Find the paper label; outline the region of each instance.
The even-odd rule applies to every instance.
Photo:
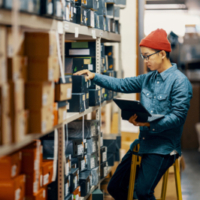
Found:
[[[53,4],[54,3],[50,2],[48,4],[48,10],[47,8],[48,12],[47,10],[48,14],[52,15],[53,13]]]
[[[67,106],[67,110],[71,109],[70,108],[70,103],[68,102]]]
[[[11,177],[14,177],[16,174],[17,166],[15,165],[13,165],[11,169]]]
[[[43,177],[44,176],[40,175],[40,187],[42,187],[43,181]]]
[[[67,116],[67,114],[65,110],[63,113],[63,121],[66,120]]]
[[[36,180],[33,184],[33,193],[36,193],[38,190],[38,182]]]
[[[95,157],[91,158],[90,165],[90,167],[91,169],[95,167],[95,158],[93,158]]]
[[[56,15],[60,17],[61,15],[62,17],[62,9],[61,2],[57,1],[56,4],[57,2]]]
[[[47,127],[46,123],[47,125],[46,121],[42,121],[41,126],[42,133],[43,132],[45,132]]]
[[[102,162],[108,161],[107,160],[107,152],[103,152],[102,155]]]
[[[93,142],[92,146],[93,152],[96,152],[96,142]]]
[[[47,174],[43,176],[43,185],[45,185],[49,183],[49,174]]]
[[[91,136],[95,136],[96,134],[96,128],[97,127],[93,126],[91,128]]]
[[[94,30],[92,30],[92,35],[93,39],[96,39],[96,31]],[[95,25],[93,24],[94,18],[91,17],[91,26],[93,27]],[[91,13],[93,13],[92,11]],[[91,15],[92,17],[92,14]]]
[[[77,146],[77,154],[80,155],[83,153],[83,145],[81,144]]]
[[[28,6],[28,11],[30,12],[34,11],[34,6],[32,1],[29,1]]]
[[[65,175],[68,176],[69,174],[69,163],[67,162],[65,166]]]
[[[48,79],[49,81],[53,81],[53,76],[54,72],[53,74],[53,69],[49,69],[48,72]]]
[[[82,97],[82,100],[85,101],[85,93]]]
[[[74,6],[74,12],[76,15],[76,8]]]
[[[36,159],[34,162],[34,169],[35,171],[39,169],[39,161]]]
[[[79,28],[77,27],[75,27],[75,37],[76,39],[79,35]],[[71,54],[70,53],[70,55],[71,55]]]
[[[77,188],[77,176],[75,176],[74,181],[74,187]]]
[[[43,198],[47,197],[46,196],[45,190],[43,190]]]
[[[65,196],[67,196],[69,192],[69,186],[67,182],[65,185]]]
[[[85,169],[85,160],[82,160],[81,163],[81,171]]]
[[[67,91],[67,98],[71,98],[71,88],[68,88]]]
[[[89,70],[93,71],[93,64],[89,64],[88,66]]]
[[[100,146],[103,146],[103,137],[100,137]]]
[[[66,7],[66,20],[69,21],[69,9],[70,8]],[[65,26],[65,30],[68,30],[68,27]]]
[[[69,55],[78,55],[76,56],[81,55],[90,55],[90,49],[70,49],[69,51]]]
[[[43,94],[42,97],[42,105],[45,106],[47,104],[48,96],[47,94]]]
[[[104,167],[103,171],[103,175],[104,177],[107,176],[107,167],[108,166]]]
[[[89,99],[89,93],[85,94],[87,95],[86,98]]]
[[[16,191],[15,189],[15,200],[19,200],[20,198],[21,189],[19,187]]]

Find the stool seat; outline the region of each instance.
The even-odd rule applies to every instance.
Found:
[[[129,188],[128,192],[128,196],[127,200],[133,200],[133,196],[135,183],[136,173],[136,169],[138,165],[140,166],[141,161],[141,157],[135,154],[132,154],[131,168],[130,175]],[[180,172],[178,164],[178,159],[176,159],[173,165],[174,169],[175,181],[176,185],[177,197],[178,200],[182,200],[181,183],[180,176]],[[162,186],[161,197],[155,200],[166,200],[167,185],[168,179],[169,169],[168,169],[163,176],[163,181]],[[140,147],[138,143],[134,148],[133,151],[134,152],[138,152]],[[135,198],[134,200],[136,200]]]

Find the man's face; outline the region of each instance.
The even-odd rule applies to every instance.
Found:
[[[156,50],[146,47],[142,47],[144,46],[140,47],[141,51],[141,54],[145,57],[147,58],[143,60],[145,61],[144,62],[147,67],[152,71],[157,70],[161,67],[162,61],[162,54],[161,56],[160,52],[156,53]],[[148,57],[148,55],[150,55],[151,54],[155,54],[153,55],[152,55]]]

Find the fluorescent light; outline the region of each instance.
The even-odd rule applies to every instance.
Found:
[[[165,10],[181,9],[187,9],[187,6],[184,4],[146,4],[145,7],[145,9],[150,10],[154,10],[165,9],[163,10],[167,9]]]

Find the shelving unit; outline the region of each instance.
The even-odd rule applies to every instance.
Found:
[[[16,21],[17,21],[17,26],[20,26],[23,30],[32,32],[37,31],[45,31],[43,32],[51,31],[55,31],[59,33],[61,49],[62,64],[64,67],[64,57],[65,47],[64,43],[66,40],[77,41],[81,40],[88,41],[96,41],[96,73],[101,73],[100,68],[100,60],[101,56],[100,52],[101,46],[101,42],[112,42],[119,43],[119,47],[120,45],[121,39],[120,35],[88,27],[75,24],[69,22],[46,18],[40,16],[23,13],[18,13]],[[67,113],[66,120],[62,123],[56,126],[51,130],[45,133],[31,134],[26,135],[24,140],[21,142],[9,145],[4,146],[0,146],[0,157],[10,154],[24,147],[29,144],[34,140],[42,137],[56,129],[58,130],[58,169],[58,200],[64,200],[64,180],[63,182],[64,172],[65,159],[64,144],[65,138],[64,129],[64,125],[88,114],[92,112],[96,111],[96,119],[101,121],[101,108],[107,104],[113,102],[112,101],[106,101],[99,106],[91,107],[88,109],[81,113]],[[0,25],[13,26],[13,18],[12,16],[13,12],[8,10],[0,9]],[[89,194],[85,197],[80,199],[86,200],[89,196],[96,188],[100,187],[100,183],[105,179],[101,179],[98,185],[93,186]],[[121,68],[117,71],[119,71],[119,78],[120,76]],[[108,172],[111,172],[111,167],[109,167]],[[119,58],[119,62],[121,65],[121,58]],[[120,134],[120,124],[118,133]],[[100,154],[100,144],[98,150]],[[121,46],[119,49],[121,52]]]

